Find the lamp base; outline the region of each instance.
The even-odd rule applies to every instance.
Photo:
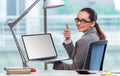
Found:
[[[36,69],[35,68],[23,67],[5,67],[4,70],[5,70],[7,75],[14,74],[30,74],[32,72],[36,72]]]

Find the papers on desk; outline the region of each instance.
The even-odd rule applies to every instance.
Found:
[[[30,74],[31,72],[31,68],[6,68],[5,66],[4,70],[5,70],[7,75],[14,74]]]
[[[115,71],[102,71],[100,72],[100,76],[120,76],[120,71],[117,71],[113,70]]]
[[[79,74],[83,74],[87,75],[88,74],[93,74],[91,75],[95,74],[95,75],[96,76],[96,74],[101,76],[118,76],[119,75],[120,76],[120,71],[101,71],[89,70],[77,69],[74,70]]]

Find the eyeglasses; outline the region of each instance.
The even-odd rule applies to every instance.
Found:
[[[75,18],[75,22],[77,23],[80,22],[82,24],[88,23],[92,21],[87,21],[83,19]]]

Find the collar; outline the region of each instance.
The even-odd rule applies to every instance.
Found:
[[[94,27],[90,29],[85,32],[84,31],[84,35],[87,35],[88,34],[97,32],[96,28]]]

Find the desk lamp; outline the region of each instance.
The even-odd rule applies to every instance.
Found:
[[[27,8],[15,21],[8,23],[9,27],[10,27],[10,31],[11,31],[16,45],[22,60],[23,67],[28,67],[27,63],[28,61],[28,60],[24,52],[19,43],[15,34],[13,30],[13,27],[25,16],[28,12],[29,14],[29,11],[41,0],[37,0],[31,5],[29,5],[31,6]],[[47,31],[47,27],[46,22],[47,24],[46,17],[46,9],[48,8],[52,8],[62,6],[64,5],[64,2],[61,0],[44,0],[44,7],[43,5],[44,13],[44,33],[48,32]]]

